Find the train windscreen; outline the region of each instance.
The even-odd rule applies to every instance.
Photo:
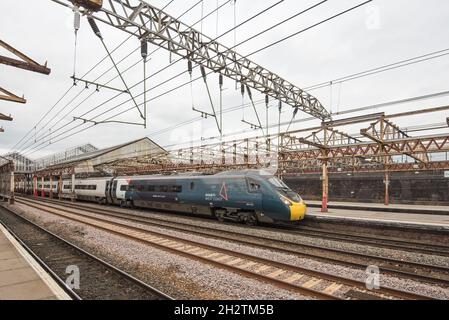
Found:
[[[295,192],[290,189],[284,182],[276,177],[273,177],[267,180],[272,184],[272,185],[276,187],[276,188],[280,194],[297,203],[302,201],[301,197]]]
[[[273,178],[269,178],[268,181],[277,188],[285,188],[289,189],[289,187],[281,180],[276,177],[271,177]]]

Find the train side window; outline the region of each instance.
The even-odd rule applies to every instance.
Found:
[[[248,183],[249,191],[252,192],[259,192],[261,188],[260,184],[254,180],[252,179],[248,179]]]
[[[195,188],[195,184],[196,183],[192,182],[190,184],[190,190],[194,190]]]

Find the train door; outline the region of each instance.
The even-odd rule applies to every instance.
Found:
[[[121,179],[118,184],[117,187],[116,194],[117,200],[119,200],[121,202],[125,202],[127,199],[126,194],[129,189],[129,182],[125,179]]]
[[[113,204],[112,189],[112,184],[113,186],[114,177],[113,179],[109,180],[106,181],[106,199],[108,204]]]
[[[112,203],[118,203],[117,196],[117,191],[118,181],[114,179],[112,183],[112,188],[111,193]]]

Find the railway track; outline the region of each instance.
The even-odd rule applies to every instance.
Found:
[[[151,231],[122,222],[110,220],[93,212],[89,214],[84,209],[71,210],[58,205],[49,205],[40,201],[20,198],[18,202],[42,211],[96,228],[167,251],[238,273],[243,275],[306,295],[314,298],[331,300],[340,299],[429,299],[432,298],[391,288],[384,287],[379,290],[371,291],[367,290],[365,282],[354,280],[288,264],[207,244],[155,231]]]
[[[374,265],[379,266],[382,272],[386,272],[396,276],[415,279],[440,285],[449,286],[449,267],[401,260],[389,257],[382,257],[339,249],[323,247],[313,244],[301,243],[299,248],[298,244],[268,237],[243,234],[241,232],[224,230],[215,228],[179,222],[170,222],[164,219],[153,217],[143,217],[139,215],[113,210],[107,210],[94,207],[90,205],[81,205],[53,200],[45,200],[45,202],[80,210],[80,206],[85,211],[110,217],[122,219],[126,217],[127,220],[152,226],[168,228],[172,230],[194,234],[252,246],[259,248],[272,250],[307,258],[318,259],[322,261],[347,265],[364,269],[369,265]],[[295,231],[286,231],[294,236],[299,234]]]
[[[364,234],[357,234],[333,230],[325,230],[318,228],[303,226],[271,226],[270,228],[259,226],[258,229],[270,231],[274,229],[282,230],[283,233],[294,235],[300,235],[309,237],[354,243],[365,245],[370,245],[382,248],[405,251],[420,254],[427,254],[445,256],[449,256],[449,246],[437,244],[421,242],[410,240],[405,240],[397,238],[382,236],[371,237]],[[114,212],[129,215],[133,215],[122,211],[112,210],[107,211],[95,206],[83,203],[70,203],[65,201],[46,199],[38,199],[42,201],[59,204],[69,207],[78,208],[82,207],[91,210],[98,210],[99,213],[103,212],[108,213]],[[184,215],[181,217],[188,217],[199,221],[203,221],[206,219],[188,215]],[[165,222],[170,222],[166,220],[153,217],[150,219]],[[224,222],[227,225],[235,225],[235,224]],[[136,209],[143,213],[148,212],[138,209]]]
[[[0,207],[0,222],[57,282],[74,300],[118,300],[122,299],[135,300],[172,300],[172,298],[114,266],[71,243],[20,215],[4,207]],[[68,266],[76,266],[80,272],[80,287],[73,289],[67,286],[64,280],[69,276],[66,272]]]
[[[346,241],[348,242],[366,245],[373,245],[378,247],[396,250],[400,250],[420,254],[427,254],[444,256],[449,257],[449,246],[419,242],[410,240],[406,241],[398,238],[386,237],[379,236],[371,237],[361,234],[357,234],[331,230],[325,230],[317,228],[298,226],[292,231],[287,229],[287,233],[303,235],[316,238],[340,241]]]

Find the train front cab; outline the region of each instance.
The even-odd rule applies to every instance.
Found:
[[[267,191],[264,195],[264,200],[263,204],[265,215],[259,219],[263,222],[269,222],[266,220],[272,220],[271,223],[298,223],[304,219],[307,212],[307,206],[301,197],[293,191],[279,179],[276,177],[272,176],[266,178],[265,182],[267,185]]]
[[[296,202],[289,198],[282,196],[281,197],[281,198],[285,205],[289,208],[290,214],[290,221],[293,222],[298,222],[304,220],[307,211],[307,207],[305,203],[301,198],[301,200]]]

